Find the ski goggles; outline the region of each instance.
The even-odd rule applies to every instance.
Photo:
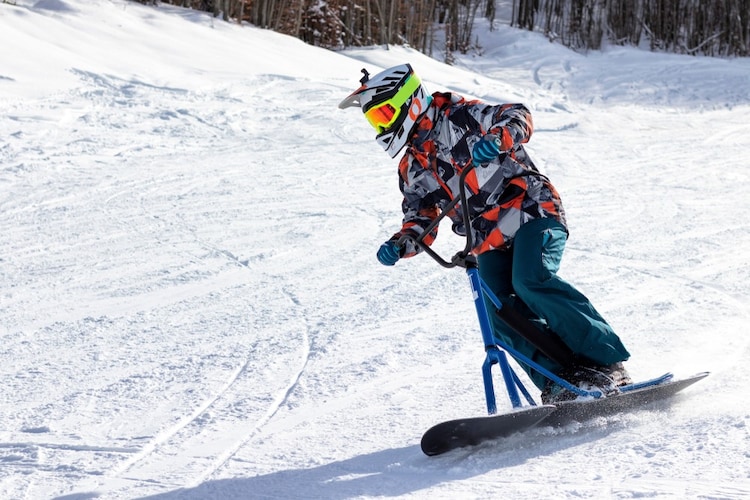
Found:
[[[379,133],[386,131],[399,119],[402,111],[402,107],[409,99],[419,87],[421,82],[414,74],[410,74],[403,86],[389,99],[382,101],[370,108],[364,113],[366,118],[373,128]]]

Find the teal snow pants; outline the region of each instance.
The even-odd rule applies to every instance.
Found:
[[[562,224],[554,219],[545,218],[531,221],[521,226],[516,235],[511,250],[486,252],[478,256],[478,267],[480,276],[501,301],[504,307],[513,307],[543,331],[551,335],[557,334],[578,357],[594,364],[606,366],[629,358],[629,354],[616,334],[583,294],[556,274],[559,268],[567,237],[567,233]],[[485,296],[494,336],[555,374],[563,368],[545,356],[536,348],[512,330],[494,313],[496,309]],[[546,381],[544,375],[520,363],[539,390],[544,388]]]

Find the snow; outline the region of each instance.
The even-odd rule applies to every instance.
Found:
[[[749,354],[750,236],[747,154],[750,149],[750,60],[679,56],[618,47],[587,54],[574,53],[535,34],[477,21],[481,54],[460,56],[452,68],[406,47],[372,48],[332,52],[265,30],[223,22],[202,13],[161,5],[156,8],[119,0],[18,0],[0,5],[0,372],[0,497],[5,498],[483,498],[750,498],[750,408],[745,381]],[[480,368],[484,355],[466,278],[460,270],[444,270],[424,255],[385,269],[374,258],[375,250],[401,223],[395,163],[380,149],[361,114],[335,105],[357,86],[362,66],[373,71],[410,61],[431,91],[451,90],[492,101],[524,102],[531,107],[537,127],[528,149],[563,195],[572,232],[561,273],[585,292],[621,334],[633,356],[628,365],[635,378],[644,379],[671,370],[679,376],[709,370],[711,376],[672,401],[629,414],[555,430],[543,427],[505,440],[428,459],[419,449],[420,434],[440,420],[486,414]],[[448,256],[464,244],[445,227],[434,248]],[[501,412],[511,406],[499,392]]]

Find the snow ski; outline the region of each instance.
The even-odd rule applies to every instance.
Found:
[[[501,438],[537,426],[562,426],[574,421],[584,421],[592,418],[609,415],[636,409],[653,402],[664,399],[705,378],[709,373],[703,372],[684,379],[674,380],[672,374],[668,373],[654,379],[622,387],[620,393],[597,399],[580,399],[548,405],[524,407],[504,414],[460,419],[439,423],[425,432],[421,441],[422,451],[429,456],[438,455],[458,448],[476,445],[486,441]]]

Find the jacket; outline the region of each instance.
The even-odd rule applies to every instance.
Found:
[[[404,216],[401,230],[391,237],[396,240],[405,234],[419,235],[440,214],[442,209],[459,193],[459,176],[472,162],[472,147],[486,134],[493,134],[500,138],[500,156],[488,164],[477,167],[466,176],[468,208],[457,204],[447,216],[453,221],[453,231],[460,235],[466,235],[462,211],[469,209],[473,242],[472,254],[477,255],[493,249],[505,250],[511,247],[514,236],[522,224],[537,218],[554,218],[566,226],[564,211],[560,197],[548,178],[540,173],[523,147],[533,133],[533,124],[530,112],[523,104],[490,105],[477,100],[468,101],[459,95],[451,93],[434,93],[431,105],[417,124],[399,165],[399,184],[403,197],[402,208]],[[404,257],[414,256],[420,250],[410,241],[404,250]],[[423,239],[427,245],[431,245],[438,233],[436,228]]]

